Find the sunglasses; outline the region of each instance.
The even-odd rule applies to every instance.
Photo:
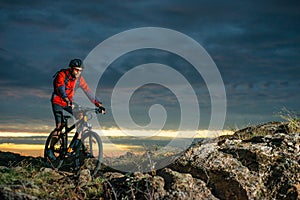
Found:
[[[74,68],[72,69],[77,72],[82,72],[82,69]]]

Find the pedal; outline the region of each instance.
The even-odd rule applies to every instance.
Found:
[[[65,154],[69,157],[72,156],[75,152],[70,146],[67,150],[67,154]]]
[[[67,153],[71,153],[74,152],[72,148],[70,146],[67,150]]]

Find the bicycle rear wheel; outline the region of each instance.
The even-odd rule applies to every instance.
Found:
[[[90,171],[92,176],[94,176],[98,171],[100,169],[103,156],[103,151],[102,142],[98,134],[92,131],[88,131],[83,134],[83,136],[81,140],[83,145],[82,145],[80,158],[80,162],[83,167],[83,168],[91,170]]]
[[[54,140],[53,136],[56,132],[55,130],[51,132],[46,141],[44,151],[44,161],[46,166],[54,169],[58,169],[62,166],[64,155],[66,142],[66,138],[61,134],[58,138],[58,139],[55,143],[54,148],[52,149],[54,157],[52,156],[50,156],[50,146],[52,142],[52,140]]]

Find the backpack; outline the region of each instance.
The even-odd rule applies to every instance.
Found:
[[[55,80],[58,74],[58,73],[63,72],[65,73],[65,77],[64,84],[67,85],[69,80],[68,76],[66,72],[66,69],[62,69],[58,71],[53,75],[53,82],[54,94],[56,94],[55,84]],[[76,91],[78,89],[81,76],[80,74],[80,76],[77,80],[75,84],[75,86],[74,90]]]

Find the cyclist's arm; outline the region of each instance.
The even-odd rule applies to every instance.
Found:
[[[59,72],[56,77],[55,82],[56,93],[57,91],[58,93],[58,95],[65,99],[65,98],[69,98],[68,97],[66,93],[65,76],[67,75],[63,72]]]
[[[79,84],[79,87],[82,88],[82,89],[86,95],[92,103],[99,107],[100,106],[102,106],[102,104],[98,99],[98,98],[94,96],[92,92],[84,78],[81,76],[79,82],[80,80]]]

